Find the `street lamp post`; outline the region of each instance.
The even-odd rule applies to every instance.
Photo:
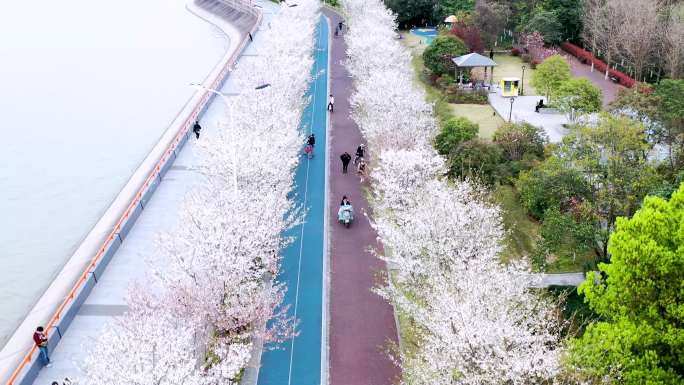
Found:
[[[516,97],[510,97],[510,107],[508,121],[511,122],[512,114],[512,110],[515,98]]]
[[[522,75],[521,82],[520,95],[523,96],[524,94],[524,77],[526,66],[524,65],[522,65]]]
[[[234,196],[237,200],[238,192],[237,167],[237,151],[236,149],[237,145],[236,130],[234,128],[234,115],[233,104],[228,100],[229,96],[221,92],[211,88],[209,88],[200,84],[191,84],[191,86],[202,89],[208,92],[210,92],[220,97],[229,109],[229,124],[232,131],[232,143],[233,141],[232,149],[233,179]],[[255,90],[262,90],[271,86],[268,82],[255,87]],[[241,95],[241,92],[238,93],[230,96],[237,96]]]

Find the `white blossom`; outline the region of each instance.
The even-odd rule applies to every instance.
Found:
[[[261,29],[263,41],[257,55],[244,59],[230,75],[242,91],[239,96],[229,98],[234,116],[226,116],[217,136],[204,136],[199,145],[201,182],[187,196],[180,211],[178,228],[159,237],[159,256],[153,267],[153,279],[146,286],[136,285],[131,289],[128,300],[130,310],[105,328],[91,347],[91,352],[84,365],[82,382],[89,385],[134,384],[163,385],[167,384],[204,385],[233,384],[250,359],[253,341],[280,342],[294,336],[296,321],[286,316],[287,307],[280,307],[286,287],[275,280],[280,269],[280,253],[289,241],[281,235],[299,220],[298,208],[290,195],[303,138],[299,128],[300,119],[307,101],[304,97],[313,60],[313,36],[318,17],[319,3],[314,0],[300,0],[297,7],[283,7],[270,22],[270,28]],[[233,182],[233,172],[237,172],[237,194]],[[270,87],[260,90],[254,88],[268,82]],[[233,162],[235,149],[238,155],[237,168]]]
[[[355,92],[352,97],[354,118],[368,142],[368,153],[373,154],[371,166],[371,204],[373,212],[373,224],[383,248],[376,255],[386,261],[391,270],[388,281],[376,291],[414,321],[418,344],[416,351],[395,357],[403,372],[402,384],[478,385],[505,384],[547,384],[553,382],[559,370],[560,352],[557,321],[553,304],[528,288],[537,280],[524,263],[504,265],[499,261],[504,237],[499,208],[488,203],[484,192],[470,182],[449,182],[446,178],[445,160],[436,153],[431,144],[437,129],[430,105],[426,103],[424,91],[416,85],[409,52],[397,41],[394,17],[380,0],[342,0],[349,28],[345,36],[348,47],[347,65],[355,81]]]

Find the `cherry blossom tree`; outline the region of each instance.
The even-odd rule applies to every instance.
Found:
[[[355,81],[355,92],[352,96],[353,115],[367,141],[371,160],[371,204],[373,211],[373,225],[383,246],[375,255],[385,261],[391,270],[385,285],[377,288],[379,294],[395,305],[395,309],[414,321],[418,344],[416,351],[409,354],[402,352],[395,357],[403,372],[402,384],[536,384],[554,382],[560,370],[561,349],[554,304],[530,288],[538,282],[527,265],[519,263],[504,265],[499,261],[504,234],[498,207],[487,203],[486,192],[469,181],[455,182],[447,180],[445,162],[432,146],[437,127],[423,91],[414,82],[409,53],[394,37],[395,22],[381,0],[344,0],[343,5],[349,29],[345,36],[348,47],[348,68]]]
[[[243,93],[230,99],[232,113],[216,135],[200,142],[198,148],[200,181],[187,196],[180,211],[178,225],[168,233],[160,235],[149,283],[132,287],[128,299],[129,311],[106,327],[92,344],[91,353],[83,365],[83,383],[94,385],[105,384],[177,384],[202,385],[233,384],[249,361],[253,343],[281,342],[296,335],[296,321],[287,316],[287,308],[281,305],[286,288],[276,280],[279,271],[281,250],[290,242],[281,234],[300,220],[298,207],[288,194],[291,190],[303,140],[298,124],[306,102],[305,93],[313,60],[313,37],[320,5],[314,0],[300,0],[297,7],[283,7],[270,22],[270,28],[261,30],[264,41],[257,55],[244,60],[230,75]],[[242,159],[235,165],[232,150],[239,150]],[[269,82],[270,87],[257,91],[254,87]],[[237,175],[237,190],[233,184]]]

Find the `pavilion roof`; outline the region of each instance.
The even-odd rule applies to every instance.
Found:
[[[487,57],[477,53],[472,53],[454,58],[451,60],[459,67],[489,67],[498,65],[493,60]]]

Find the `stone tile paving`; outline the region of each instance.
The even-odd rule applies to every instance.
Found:
[[[549,138],[550,142],[555,143],[560,142],[568,130],[562,126],[570,121],[565,114],[535,113],[535,106],[541,98],[546,102],[546,98],[539,96],[520,96],[515,98],[512,109],[511,120],[514,122],[525,122],[544,129]],[[505,121],[508,121],[509,115],[511,109],[510,98],[501,96],[497,88],[495,91],[489,94],[489,101],[492,106]]]
[[[590,80],[598,87],[602,90],[603,96],[603,104],[604,108],[617,97],[617,94],[620,89],[625,88],[609,79],[608,80],[604,79],[604,73],[596,70],[592,73],[591,66],[583,64],[571,55],[567,54],[564,55],[571,67],[571,72],[573,76],[586,78]]]

